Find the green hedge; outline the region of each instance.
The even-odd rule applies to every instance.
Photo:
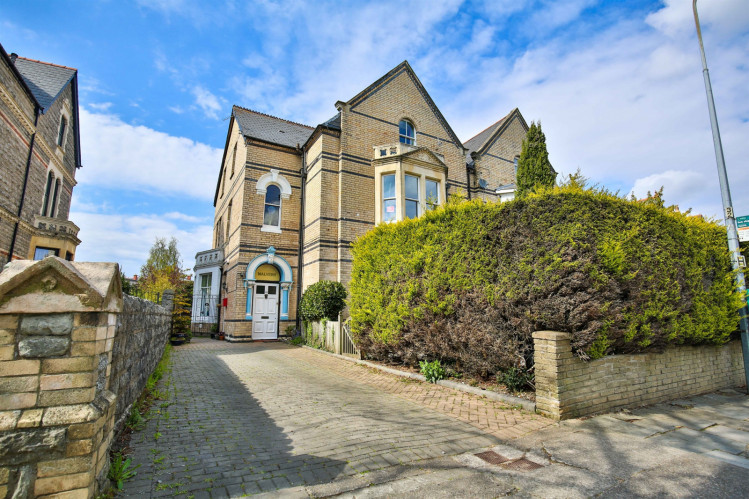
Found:
[[[368,356],[416,365],[420,359],[438,359],[467,373],[486,376],[515,367],[526,368],[532,363],[532,332],[540,329],[572,332],[574,350],[581,358],[598,358],[608,354],[659,350],[670,344],[722,344],[737,330],[739,298],[732,279],[724,229],[715,224],[649,203],[626,200],[608,193],[568,186],[543,191],[509,203],[488,205],[479,201],[448,204],[415,220],[380,225],[354,243],[350,304],[353,334]]]
[[[347,294],[345,287],[340,282],[323,280],[313,284],[304,292],[300,304],[300,315],[302,320],[307,321],[316,321],[326,318],[330,320],[338,320],[338,316],[345,306],[345,301]]]

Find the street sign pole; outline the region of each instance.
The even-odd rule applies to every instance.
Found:
[[[743,304],[740,310],[740,321],[741,341],[747,390],[749,394],[749,311],[746,304],[746,290],[743,271],[739,265],[739,257],[740,253],[736,221],[731,198],[717,118],[701,33],[696,4],[698,0],[693,0],[693,9],[700,49],[702,64],[713,138],[724,212],[724,217],[727,230],[728,244],[732,265],[735,272],[737,286],[741,293]]]

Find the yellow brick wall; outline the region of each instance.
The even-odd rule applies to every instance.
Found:
[[[244,274],[249,263],[256,257],[265,253],[270,246],[276,247],[276,255],[284,258],[292,268],[293,282],[289,295],[289,306],[290,318],[295,318],[296,298],[300,208],[301,196],[301,153],[295,149],[245,139],[234,128],[230,134],[227,158],[229,161],[234,142],[238,143],[237,161],[234,178],[227,178],[225,195],[217,200],[214,225],[221,217],[225,222],[230,199],[232,203],[230,236],[225,244],[224,276],[228,289],[224,295],[227,299],[227,307],[222,308],[223,330],[228,338],[237,340],[250,339],[252,332],[252,322],[245,320],[247,293],[243,284]],[[272,169],[276,169],[291,185],[292,193],[289,199],[281,199],[281,233],[262,232],[265,196],[256,192],[257,180]],[[281,321],[279,331],[282,335],[287,324]],[[231,165],[225,166],[230,175]]]
[[[744,385],[743,360],[739,339],[722,346],[685,346],[668,348],[662,353],[654,353],[610,356],[588,362],[583,361],[573,355],[571,348],[571,334],[558,332],[544,331],[534,333],[534,355],[537,411],[556,419],[566,419],[629,407],[645,405],[697,395],[725,388]]]
[[[499,198],[495,193],[498,186],[515,183],[515,175],[514,158],[520,155],[522,147],[522,142],[526,135],[526,129],[518,117],[514,116],[499,135],[485,152],[475,160],[476,177],[472,191],[472,195],[490,201],[495,201]],[[487,189],[480,189],[477,182],[478,178],[486,179],[488,185]]]

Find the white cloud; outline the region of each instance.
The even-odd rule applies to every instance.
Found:
[[[208,218],[204,217],[198,217],[178,212],[169,212],[162,215],[165,219],[176,220],[195,223],[206,222]]]
[[[109,110],[112,106],[114,104],[111,102],[105,102],[101,103],[92,103],[88,104],[88,107],[100,112],[105,112]]]
[[[714,208],[713,203],[704,205],[706,194],[717,189],[717,176],[708,174],[713,172],[701,172],[685,170],[667,170],[667,171],[647,176],[636,180],[631,190],[637,199],[644,199],[649,191],[653,193],[663,187],[664,191],[664,202],[668,205],[678,203],[682,210],[692,208],[695,213],[703,213]]]
[[[194,264],[194,254],[211,247],[212,231],[211,225],[193,225],[185,229],[170,221],[166,217],[150,214],[123,215],[119,214],[100,214],[81,211],[71,211],[70,217],[80,228],[79,236],[82,241],[76,252],[76,260],[81,261],[114,262],[119,263],[126,275],[140,274],[140,268],[147,259],[149,250],[157,237],[176,237],[184,268],[191,268]]]
[[[195,97],[197,106],[202,110],[206,117],[214,119],[219,119],[219,113],[226,106],[221,102],[225,100],[219,98],[208,90],[199,85],[192,88],[192,93]]]
[[[212,199],[222,155],[222,150],[182,137],[177,137],[143,126],[129,125],[113,114],[93,113],[81,107],[80,113],[81,121],[82,161],[84,166],[77,174],[77,180],[82,184],[94,185],[169,195],[184,195],[196,198],[204,202]]]
[[[552,163],[560,172],[569,173],[578,168],[595,182],[626,192],[631,186],[657,188],[663,183],[667,201],[712,217],[721,212],[715,160],[698,49],[694,27],[679,40],[672,38],[673,26],[685,22],[671,11],[685,3],[673,1],[649,17],[621,19],[603,31],[593,31],[582,38],[571,38],[563,34],[530,48],[514,60],[501,57],[477,59],[471,63],[474,68],[456,96],[441,108],[461,138],[467,139],[517,106],[528,120],[542,120]],[[739,188],[749,184],[749,169],[745,166],[749,151],[749,102],[746,98],[746,89],[749,85],[749,69],[746,65],[746,52],[749,45],[749,22],[744,32],[731,38],[711,36],[712,49],[708,55],[730,181],[734,187],[734,202],[738,212],[749,214],[749,199]],[[715,33],[729,7],[713,8],[704,17],[715,20]],[[692,172],[701,176],[699,186],[685,181],[695,178],[687,173],[686,180],[673,172]],[[734,4],[738,17],[745,18],[745,11]],[[450,66],[451,61],[443,58],[439,63]],[[685,6],[691,16],[691,5]],[[419,71],[418,59],[413,65]]]

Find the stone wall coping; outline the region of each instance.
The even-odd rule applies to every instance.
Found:
[[[8,264],[0,275],[0,314],[32,314],[100,311],[119,312],[122,306],[122,294],[119,269],[117,263],[91,262],[70,262],[55,256],[50,256],[38,261],[24,260],[17,260]]]
[[[564,332],[550,331],[537,331],[532,333],[532,338],[535,340],[544,340],[557,341],[572,340],[572,334]]]

